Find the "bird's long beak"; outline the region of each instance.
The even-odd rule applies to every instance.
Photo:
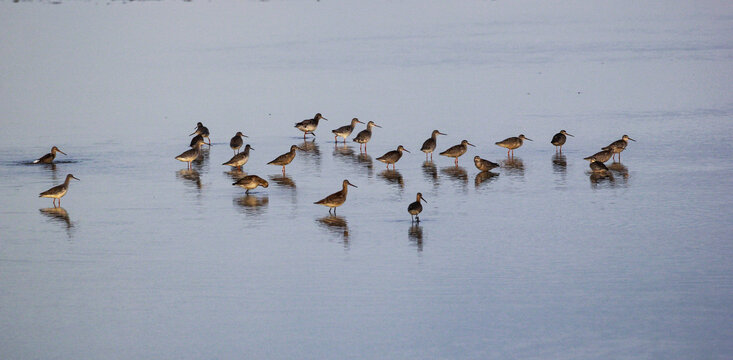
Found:
[[[372,125],[376,127],[382,128],[380,125],[374,124]]]
[[[408,150],[403,148],[403,150],[409,153],[412,153]]]
[[[62,151],[58,149],[57,150],[57,151],[65,155],[68,155]]]
[[[637,141],[629,137],[628,139],[636,142]]]
[[[421,200],[426,202],[427,204],[427,200],[425,198],[421,196]]]
[[[248,136],[243,134],[242,136],[248,138]]]
[[[565,134],[572,137],[573,137],[575,136],[568,133]]]
[[[352,184],[349,182],[347,182],[347,184],[353,187],[358,188],[356,185]]]
[[[475,147],[475,145],[470,143],[467,143],[467,144],[472,146]]]
[[[78,180],[79,181],[81,180],[72,175],[71,177],[74,179]]]
[[[447,134],[439,132],[437,133],[440,135],[447,135]]]
[[[190,136],[195,134],[197,132],[195,131],[188,136]]]
[[[533,140],[525,137],[524,139],[529,141],[533,141]]]

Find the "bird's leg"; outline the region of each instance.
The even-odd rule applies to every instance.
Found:
[[[454,161],[455,162],[455,166],[458,167],[458,158],[456,157]]]
[[[337,136],[335,136],[334,139],[335,145],[337,142]]]
[[[419,215],[416,215],[416,222],[419,223],[420,222]]]
[[[282,167],[282,173],[284,177],[285,174],[285,166]]]

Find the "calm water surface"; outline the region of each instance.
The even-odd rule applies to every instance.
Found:
[[[516,68],[408,68],[401,71],[382,64],[341,81],[344,72],[308,69],[298,79],[315,81],[332,103],[319,97],[317,109],[273,107],[244,120],[235,103],[217,104],[225,89],[214,89],[214,97],[183,100],[172,94],[132,102],[140,107],[126,110],[110,98],[108,113],[61,112],[46,120],[49,131],[34,132],[35,125],[12,119],[3,124],[10,138],[0,144],[0,346],[5,358],[355,358],[686,359],[723,359],[733,354],[733,241],[732,109],[726,101],[663,110],[665,101],[595,111],[599,95],[567,94],[562,103],[517,112],[517,121],[490,116],[481,97],[450,89],[453,75],[468,89],[481,88],[483,80],[470,80],[473,69],[482,75],[515,74]],[[270,186],[246,193],[231,184],[242,175],[221,164],[231,157],[228,139],[241,129],[254,149],[243,171],[268,179]],[[510,109],[543,100],[534,96],[572,67],[545,60],[517,64],[520,73],[545,73],[549,79],[521,80],[531,94],[502,95]],[[635,139],[612,168],[612,179],[594,179],[584,158],[626,133]],[[354,142],[335,145],[329,130],[344,125],[354,116],[380,123],[365,155]],[[173,157],[186,150],[196,120],[210,127],[212,144],[190,171]],[[436,155],[430,163],[418,149],[435,127],[449,135],[438,137],[438,151],[467,139],[474,144],[454,167],[451,159]],[[666,60],[622,55],[621,64],[608,62],[608,77],[641,72]],[[314,202],[339,189],[344,178],[356,185],[335,217]],[[68,172],[77,176],[58,210],[37,194],[61,182]],[[328,118],[306,143],[292,124],[318,111]],[[682,54],[680,62],[693,70],[730,66],[730,58],[720,54],[701,60]],[[515,151],[513,162],[493,143],[521,132],[534,140]],[[375,86],[393,77],[383,97],[370,92],[366,99],[350,101],[353,81]],[[435,82],[445,86],[420,99],[390,97],[394,93]],[[303,148],[282,175],[279,167],[265,164],[295,144]],[[400,144],[410,149],[391,171],[375,159]],[[55,144],[66,152],[53,166],[28,164]],[[412,223],[406,209],[420,191],[427,200],[419,224]],[[169,55],[147,53],[163,71],[147,85],[162,88],[172,74],[162,69]],[[549,140],[561,127],[574,135],[558,156]],[[476,155],[503,164],[491,174],[478,173],[471,159]],[[183,116],[203,105],[193,100],[213,101],[220,117]],[[586,75],[602,67],[580,50],[580,56],[591,63],[576,68]],[[189,68],[200,85],[211,75],[195,62]],[[462,107],[452,116],[445,101],[456,101]],[[287,94],[288,81],[271,85]],[[259,70],[273,75],[285,70],[276,67]],[[338,56],[347,50],[324,45]],[[533,52],[533,47],[523,43],[519,51]],[[135,71],[122,67],[120,71],[134,77]],[[288,94],[277,100],[287,107]]]

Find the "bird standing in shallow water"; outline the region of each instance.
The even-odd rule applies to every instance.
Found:
[[[324,118],[321,113],[317,113],[312,119],[307,119],[297,123],[293,126],[304,132],[303,139],[305,140],[308,133],[315,135],[313,131],[317,128],[320,119],[327,120],[329,119]]]
[[[551,144],[553,144],[556,148],[556,152],[558,152],[558,146],[559,148],[559,152],[562,153],[562,147],[565,143],[567,139],[566,136],[568,136],[575,137],[564,130],[561,130],[561,131],[555,134],[551,140]]]
[[[437,130],[433,130],[431,137],[424,142],[420,150],[426,154],[426,162],[428,159],[428,154],[430,154],[430,159],[432,162],[432,154],[435,149],[437,145],[437,140],[436,142],[437,135],[447,135]]]
[[[411,216],[412,221],[420,222],[419,216],[418,215],[422,212],[423,208],[421,204],[421,201],[425,201],[427,204],[427,201],[425,200],[420,192],[418,192],[416,196],[416,201],[408,205],[408,212]]]
[[[54,207],[56,207],[56,199],[58,199],[58,204],[59,208],[61,205],[60,201],[63,196],[67,193],[68,187],[71,179],[80,180],[71,174],[68,174],[63,184],[58,185],[51,188],[50,189],[39,194],[39,198],[40,197],[54,198],[53,203]]]
[[[357,119],[359,118],[353,118],[351,121],[350,125],[346,125],[333,130],[332,131],[332,132],[335,136],[335,143],[337,143],[337,138],[342,136],[343,140],[344,145],[346,140],[346,139],[353,131],[355,127],[356,123],[364,123]]]
[[[243,137],[249,137],[245,135],[240,131],[241,132],[237,132],[235,136],[231,138],[230,142],[230,146],[236,155],[239,151],[239,150],[243,144]]]
[[[33,161],[34,164],[37,163],[51,164],[54,160],[56,155],[56,152],[59,152],[65,155],[68,155],[62,151],[55,146],[53,146],[50,153],[44,155],[40,158],[36,160]]]
[[[495,143],[497,145],[508,149],[507,153],[508,157],[513,157],[513,151],[518,148],[522,146],[524,140],[532,141],[531,139],[527,138],[522,134],[518,135],[520,136],[515,137],[511,137]]]
[[[591,158],[595,158],[595,161],[599,161],[603,163],[607,162],[608,160],[612,158],[612,156],[614,153],[610,150],[602,150],[602,151],[595,153],[595,154],[588,157],[584,158],[584,160],[589,160],[589,162]]]
[[[248,194],[249,190],[251,190],[261,185],[264,188],[268,188],[269,184],[266,180],[256,175],[248,175],[236,181],[232,185],[241,187],[245,189],[245,193]]]
[[[458,166],[458,157],[462,156],[463,154],[467,152],[467,145],[475,146],[464,139],[459,145],[455,145],[440,153],[440,155],[451,157],[455,157],[455,165]]]
[[[344,179],[342,185],[342,190],[334,193],[314,203],[322,205],[329,207],[329,214],[333,208],[333,214],[335,215],[336,211],[336,207],[343,205],[346,200],[348,190],[348,186],[358,187],[352,184],[348,180]]]
[[[209,137],[210,133],[208,128],[204,126],[201,122],[197,123],[196,131],[195,131],[188,136],[195,135],[200,135],[204,138],[208,139],[208,143],[205,143],[211,147],[211,143]]]
[[[244,151],[234,155],[230,160],[221,165],[226,165],[231,166],[235,168],[241,168],[245,164],[246,164],[249,158],[249,154],[250,150],[254,150],[248,143],[245,147]]]
[[[620,153],[625,150],[628,144],[628,140],[635,141],[637,141],[631,138],[627,135],[623,135],[621,139],[616,141],[615,141],[607,146],[602,148],[602,150],[606,150],[611,151],[614,155],[612,156],[615,160],[615,154],[619,154],[619,162],[620,160]]]
[[[188,163],[188,169],[191,170],[191,163],[199,157],[200,153],[200,149],[204,142],[203,143],[203,137],[196,141],[196,142],[193,146],[193,148],[186,151],[175,157],[177,160]]]
[[[367,147],[366,143],[370,141],[372,134],[372,127],[377,127],[382,128],[378,125],[373,122],[372,120],[367,123],[366,129],[359,132],[353,140],[355,142],[360,143],[360,153],[362,150],[362,144],[364,149],[363,151],[366,152]]]
[[[477,169],[481,171],[488,171],[494,168],[499,167],[499,164],[480,158],[479,156],[475,156],[474,159],[474,163]]]
[[[399,145],[397,149],[390,151],[386,153],[382,156],[376,159],[386,164],[387,164],[387,169],[389,169],[389,164],[393,165],[394,170],[396,162],[400,159],[402,155],[402,151],[410,152],[401,145]]]
[[[273,165],[282,166],[282,170],[283,176],[285,173],[285,166],[292,162],[296,154],[296,150],[300,148],[296,145],[292,145],[289,152],[286,153],[279,156],[273,160],[267,163]]]

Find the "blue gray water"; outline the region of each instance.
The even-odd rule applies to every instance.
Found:
[[[12,45],[27,37],[31,46],[11,55],[2,90],[6,139],[0,145],[0,346],[3,358],[192,358],[603,359],[724,359],[733,354],[733,196],[731,73],[730,17],[697,16],[679,26],[675,13],[650,24],[643,15],[624,33],[606,23],[567,22],[568,29],[556,30],[559,18],[519,18],[519,23],[556,42],[540,48],[521,27],[467,11],[447,20],[453,27],[435,31],[424,14],[407,30],[400,30],[391,19],[376,39],[347,33],[339,41],[327,20],[338,21],[339,6],[287,3],[310,15],[323,11],[324,29],[301,35],[269,27],[279,41],[263,49],[264,38],[227,35],[211,18],[228,25],[236,23],[225,5],[197,4],[185,22],[205,22],[218,37],[210,47],[190,29],[172,40],[145,39],[161,11],[185,12],[175,4],[116,5],[99,9],[87,4],[17,8],[2,20],[16,30],[35,13],[47,20],[35,34],[2,36]],[[71,22],[82,24],[56,36],[64,43],[103,22],[122,23],[135,20],[143,24],[129,33],[104,27],[70,60],[43,60],[62,51],[44,42],[42,33]],[[220,164],[232,157],[227,140],[241,130],[254,149],[244,171],[268,179],[270,186],[249,193],[230,184],[239,176]],[[613,179],[593,179],[584,158],[625,134],[635,139],[612,168]],[[354,142],[334,145],[330,131],[355,117],[380,124],[364,156]],[[197,120],[210,127],[213,144],[191,171],[173,158],[186,149]],[[434,128],[449,134],[438,138],[439,151],[466,139],[476,145],[458,163],[436,154],[428,164],[418,148]],[[335,217],[313,202],[339,189],[344,178],[356,185]],[[77,176],[58,211],[37,194],[61,182],[68,172]],[[494,142],[521,133],[534,140],[516,151],[513,164]],[[317,112],[327,117],[306,143],[293,124]],[[295,144],[303,147],[283,177],[278,167],[265,164]],[[390,172],[376,158],[400,144],[410,149]],[[267,18],[284,11],[282,2],[238,4]],[[493,177],[480,174],[470,160],[475,154],[502,164]],[[28,164],[54,145],[66,152],[54,166]],[[412,224],[406,209],[420,191],[427,200],[419,224]],[[559,157],[548,140],[562,128],[573,134]],[[406,50],[379,61],[371,46]],[[594,36],[554,37],[587,27]],[[519,41],[513,46],[489,35],[496,31]],[[40,61],[46,66],[19,71],[24,61]],[[487,37],[498,50],[493,56],[484,50]],[[293,55],[302,47],[312,51],[314,58]],[[102,54],[94,51],[106,38],[112,42]],[[355,49],[364,59],[344,64]],[[432,4],[426,13],[438,13],[440,5]],[[369,20],[381,10],[367,8]],[[260,60],[244,56],[254,49]]]

